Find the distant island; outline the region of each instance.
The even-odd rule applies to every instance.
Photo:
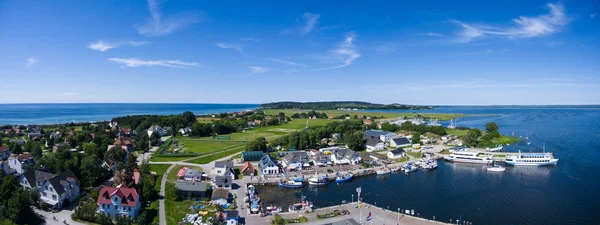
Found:
[[[304,109],[325,110],[348,109],[374,109],[389,110],[393,109],[406,110],[430,110],[435,108],[431,106],[412,105],[400,104],[395,103],[393,104],[380,104],[364,102],[356,101],[338,101],[316,102],[291,102],[287,101],[285,102],[281,102],[265,103],[260,105],[260,108],[267,109]]]

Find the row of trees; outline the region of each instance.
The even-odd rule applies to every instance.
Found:
[[[395,124],[386,123],[382,123],[381,128],[383,130],[391,132],[395,132],[403,130],[404,131],[409,131],[418,132],[419,134],[423,134],[427,132],[433,133],[442,136],[448,134],[443,126],[428,126],[423,124],[419,125],[415,125],[413,124],[409,121],[403,123],[399,126]]]
[[[16,177],[11,175],[6,175],[3,170],[0,170],[0,224],[36,224],[41,222],[35,220],[40,220],[33,211],[31,207],[33,203],[37,201],[37,192],[34,191],[30,192],[22,189]]]
[[[310,110],[312,111],[298,113],[294,113],[291,117],[292,118],[311,118],[314,116],[315,116],[320,119],[327,119],[328,117],[326,113],[322,112],[321,113],[314,111],[316,110]],[[282,113],[281,111],[280,114]]]
[[[486,124],[486,133],[484,134],[481,130],[477,129],[470,129],[467,133],[463,138],[464,144],[468,146],[487,147],[495,147],[494,140],[500,137],[499,129],[498,125],[494,122],[490,122]]]

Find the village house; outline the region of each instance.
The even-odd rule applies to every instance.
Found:
[[[323,152],[316,152],[312,157],[313,164],[317,166],[323,166],[332,165],[332,164],[330,156]]]
[[[136,146],[135,145],[133,141],[130,137],[118,137],[113,144],[114,145],[119,145],[125,150],[129,152],[134,151]]]
[[[28,153],[22,153],[24,154],[15,155],[17,154],[12,154],[8,159],[8,166],[15,171],[20,174],[26,172],[26,167],[29,165],[34,165],[35,161],[32,155]]]
[[[26,143],[26,141],[22,139],[11,139],[10,138],[9,143],[14,143],[20,145],[25,145]]]
[[[0,171],[1,171],[5,172],[3,173],[9,175],[15,172],[13,171],[15,170],[10,169],[8,165],[3,162],[5,161],[0,160]]]
[[[409,138],[403,137],[399,137],[391,139],[390,144],[391,147],[398,147],[396,148],[403,147],[407,147],[411,145],[411,142],[407,139]]]
[[[106,169],[110,170],[114,170],[116,168],[117,162],[117,161],[111,158],[107,158],[106,160],[103,160],[103,162],[101,166]]]
[[[331,159],[332,163],[336,165],[357,164],[360,162],[361,158],[359,154],[358,155],[355,151],[345,148],[340,148],[334,147],[332,148],[326,148],[328,149],[326,150],[331,152]]]
[[[11,154],[9,150],[8,146],[0,146],[0,161],[5,160],[9,158]]]
[[[226,211],[226,217],[225,215],[226,221],[226,225],[237,225],[239,221],[239,215],[237,211]]]
[[[214,167],[215,175],[218,176],[227,176],[231,178],[232,180],[235,179],[234,169],[233,166],[233,162],[231,161],[216,161]]]
[[[241,168],[241,169],[240,173],[244,175],[244,176],[248,176],[256,174],[255,173],[255,169],[253,165],[249,162],[246,162]]]
[[[60,133],[61,135],[60,131],[56,131],[56,132],[50,134],[49,138],[52,140],[54,140],[60,138]]]
[[[183,177],[184,180],[189,181],[198,181],[202,180],[202,175],[203,173],[196,169],[187,169],[184,174]]]
[[[54,174],[48,173],[41,171],[35,170],[31,170],[33,171],[28,171],[21,175],[18,179],[19,183],[22,187],[23,189],[28,190],[39,190],[45,182],[55,176]]]
[[[371,125],[373,122],[370,120],[365,120],[364,124],[367,125]]]
[[[134,135],[135,135],[135,130],[133,130],[130,128],[122,128],[119,133],[119,137],[130,137]]]
[[[157,132],[161,137],[165,135],[170,129],[170,127],[163,127],[156,125],[152,126],[147,130],[147,132],[149,137],[155,132]]]
[[[29,139],[33,139],[34,137],[38,137],[38,138],[43,135],[39,132],[31,132],[27,134],[27,136]]]
[[[365,138],[372,137],[376,137],[380,139],[382,141],[386,143],[389,143],[391,139],[392,139],[398,136],[397,135],[391,132],[380,130],[368,130],[364,131],[364,136]]]
[[[217,188],[215,189],[214,189],[211,196],[212,204],[219,205],[223,205],[228,203],[229,197],[229,191],[226,189],[221,188]]]
[[[295,152],[290,152],[283,158],[282,163],[282,164],[287,171],[297,171],[302,170],[303,167],[307,167],[309,162],[307,152],[305,151],[297,151]]]
[[[100,190],[97,201],[98,207],[98,212],[104,214],[108,215],[113,219],[117,216],[125,216],[135,220],[139,212],[141,205],[139,195],[135,189],[136,188],[130,188],[120,185],[116,187],[105,186]]]
[[[259,168],[261,173],[264,175],[279,174],[279,168],[276,162],[273,161],[269,155],[265,154],[261,159],[259,163]]]
[[[44,202],[54,207],[54,208],[61,209],[64,203],[68,201],[68,205],[75,200],[80,196],[80,182],[75,176],[73,172],[67,170],[67,172],[60,174],[49,179],[45,181],[43,185],[39,188],[40,196],[40,201]]]
[[[136,168],[134,168],[132,176],[135,185],[137,185],[141,184],[141,175],[140,171]]]
[[[386,144],[377,137],[366,137],[366,151],[369,152],[384,150]]]
[[[388,159],[397,159],[406,156],[406,155],[405,151],[401,148],[399,148],[395,150],[392,150],[387,153]]]
[[[179,133],[183,134],[181,135],[186,135],[191,133],[192,131],[193,130],[189,127],[184,127],[186,128],[181,128],[179,129]]]
[[[205,197],[209,186],[209,184],[205,182],[197,182],[185,180],[178,180],[175,186],[179,191],[180,196],[184,199],[185,199],[189,196],[190,196],[195,199],[201,199]]]
[[[233,180],[228,176],[216,176],[213,181],[213,185],[215,188],[221,188],[229,190],[233,189],[232,188]]]

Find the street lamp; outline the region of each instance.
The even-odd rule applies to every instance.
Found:
[[[400,218],[400,208],[398,208],[398,221]]]
[[[354,197],[353,193],[352,196],[351,203],[353,203],[353,195]]]
[[[359,221],[362,225],[362,206],[360,204],[360,199],[361,187],[357,187],[356,189],[357,195],[357,199],[358,205],[360,209],[359,208],[360,214],[360,221]]]

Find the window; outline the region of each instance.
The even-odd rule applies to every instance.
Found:
[[[42,195],[45,197],[47,197],[47,194],[44,192],[42,192]]]
[[[117,210],[118,208],[118,206],[116,205],[114,205],[114,209]]]
[[[53,194],[52,197],[53,200],[57,200],[57,196]]]
[[[48,190],[53,191],[53,188],[51,187],[48,188],[50,189]]]

